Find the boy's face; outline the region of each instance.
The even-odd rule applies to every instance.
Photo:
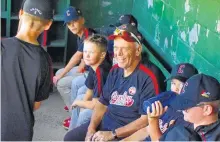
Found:
[[[183,86],[184,86],[184,83],[177,79],[172,79],[171,82],[171,91],[176,92],[174,93],[180,94],[181,91]]]
[[[83,58],[85,62],[85,64],[89,66],[93,66],[99,63],[102,58],[104,58],[104,56],[105,52],[103,52],[100,50],[101,49],[97,47],[97,45],[91,42],[85,42],[84,45],[83,54]]]
[[[184,119],[185,121],[195,124],[197,124],[201,123],[202,119],[205,117],[204,114],[203,110],[203,106],[198,106],[194,107],[187,109],[183,111]]]
[[[77,20],[73,20],[67,23],[67,25],[69,29],[73,34],[77,34],[80,33],[84,26],[84,18],[81,17]]]

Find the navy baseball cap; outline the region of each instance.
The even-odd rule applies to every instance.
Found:
[[[118,27],[124,24],[130,24],[136,27],[138,26],[137,20],[136,19],[133,15],[129,14],[123,14],[125,15],[121,15],[116,24],[113,25],[113,24],[110,26],[114,26]]]
[[[175,109],[178,110],[185,110],[192,107],[196,106],[202,102],[210,102],[218,100],[220,100],[220,83],[214,78],[210,76],[203,74],[197,74],[199,75],[194,75],[194,76],[187,80],[182,89],[180,95],[179,95],[172,101],[170,105]]]
[[[172,68],[171,75],[171,76],[165,80],[165,82],[171,79],[177,79],[183,82],[184,82],[191,77],[196,74],[198,74],[198,71],[192,64],[188,63],[181,63],[176,65]]]
[[[44,19],[48,20],[52,20],[54,15],[54,9],[53,7],[54,5],[51,0],[24,0],[22,4],[21,9],[25,10],[23,11],[31,15]]]
[[[64,14],[64,24],[65,24],[73,20],[78,20],[82,15],[82,13],[80,9],[70,6],[71,7],[68,7]]]
[[[111,34],[108,38],[109,40],[113,40],[118,37],[120,37],[129,42],[136,42],[140,44],[141,46],[142,41],[142,37],[137,28],[135,25],[127,24],[123,24],[125,25],[122,25],[116,28],[112,36]]]

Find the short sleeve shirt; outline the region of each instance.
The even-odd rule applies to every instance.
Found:
[[[99,98],[102,93],[103,87],[106,81],[106,79],[111,68],[111,63],[108,62],[104,60],[102,64],[95,70],[97,71],[95,71],[91,68],[90,68],[88,76],[85,82],[85,84],[89,89],[93,90],[93,98]]]
[[[2,39],[1,48],[2,52],[1,54],[2,58],[1,63],[1,83],[2,87],[1,98],[1,111],[2,115],[1,120],[1,134],[2,140],[17,140],[28,141],[32,140],[33,132],[34,121],[34,117],[33,112],[34,102],[38,102],[47,99],[52,85],[52,76],[51,61],[48,53],[40,46],[35,45],[22,41],[15,37],[10,38]]]
[[[102,121],[102,129],[108,130],[112,130],[126,125],[139,118],[140,116],[146,114],[142,108],[143,101],[144,101],[154,96],[159,93],[158,82],[153,72],[143,64],[139,64],[136,68],[132,74],[125,78],[123,75],[124,72],[122,68],[119,68],[117,64],[114,65],[109,74],[101,96],[99,100],[104,105],[108,106],[107,110]]]

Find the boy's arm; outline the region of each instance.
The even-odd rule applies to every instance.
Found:
[[[151,136],[151,141],[158,141],[162,135],[162,133],[159,126],[159,119],[165,112],[168,108],[168,107],[163,108],[162,103],[161,105],[160,101],[155,101],[157,102],[152,103],[151,108],[152,108],[152,112],[150,112],[150,107],[147,108],[148,120],[149,124],[148,126],[150,131],[149,132],[150,138]]]
[[[42,101],[48,98],[52,87],[52,80],[51,78],[53,74],[52,71],[53,73],[52,67],[52,63],[51,59],[48,54],[44,56],[44,58],[42,57],[40,61],[41,61],[40,71],[39,73],[39,77],[38,82],[39,80],[39,86],[40,86],[37,95],[36,93],[35,101],[33,105],[33,111],[34,111],[40,108],[41,102]]]
[[[41,102],[35,102],[34,105],[34,111],[40,108]]]
[[[90,109],[94,109],[95,105],[98,100],[97,97],[96,99],[92,99],[92,101],[87,101],[77,100],[73,103],[76,103],[74,104],[81,108]]]
[[[77,70],[79,73],[83,73],[85,70],[86,65],[83,59],[81,59],[81,61],[79,65]]]
[[[83,99],[84,100],[77,100],[73,102],[72,107],[78,107],[82,108],[93,109],[95,105],[95,103],[99,100],[97,99],[92,99],[93,97],[93,90],[89,89],[87,89],[86,93]]]
[[[83,96],[83,101],[85,101],[92,100],[93,94],[93,90],[88,88],[84,97]]]
[[[79,51],[77,51],[72,57],[66,66],[61,74],[57,75],[58,79],[58,80],[67,74],[74,66],[80,62],[83,56],[83,53]]]
[[[151,141],[158,141],[162,135],[162,133],[159,126],[159,118],[155,117],[156,118],[152,118],[148,119],[149,123],[149,127],[148,125],[150,131],[149,132],[150,138],[151,136]]]

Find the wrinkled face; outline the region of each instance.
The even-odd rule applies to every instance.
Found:
[[[177,79],[172,79],[171,82],[171,91],[176,92],[174,93],[180,94],[181,91],[184,85],[184,83]]]
[[[84,24],[84,20],[82,17],[77,20],[73,20],[67,23],[67,25],[69,29],[73,34],[77,34],[80,33],[80,32],[83,28]]]
[[[122,38],[119,37],[114,40],[114,57],[118,64],[118,66],[124,69],[128,69],[127,68],[131,67],[132,64],[135,59],[139,56],[140,56],[141,52],[139,51],[141,51],[140,46],[137,46],[136,42],[128,42],[126,41]]]
[[[106,53],[104,52],[102,52],[97,46],[97,45],[91,42],[85,42],[84,45],[83,54],[83,58],[85,62],[86,65],[91,66],[98,64],[102,57],[103,58],[104,58],[103,56],[105,55],[102,55]]]

